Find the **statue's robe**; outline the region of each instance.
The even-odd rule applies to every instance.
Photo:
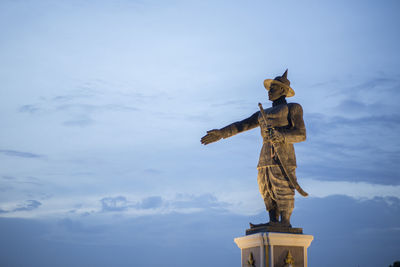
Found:
[[[263,143],[258,164],[258,181],[260,192],[264,199],[267,210],[287,211],[291,213],[294,207],[294,198],[295,190],[290,183],[274,150],[274,148],[270,140],[266,125],[272,127],[283,135],[284,139],[279,145],[279,149],[278,153],[288,172],[292,172],[292,177],[296,178],[295,171],[297,166],[294,148],[293,144],[306,140],[306,131],[303,119],[303,113],[301,105],[294,103],[282,103],[264,110],[268,121],[265,123],[260,111],[257,112],[248,118],[231,124],[221,129],[223,138],[227,138],[244,131],[260,126]]]

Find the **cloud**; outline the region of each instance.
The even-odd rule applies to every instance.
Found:
[[[37,104],[26,104],[19,107],[18,111],[22,113],[35,114],[39,114],[42,116],[49,116],[50,114],[59,113],[57,117],[65,116],[63,124],[66,126],[77,127],[84,127],[94,124],[95,121],[92,117],[101,113],[116,112],[136,112],[140,110],[137,106],[131,105],[131,102],[127,102],[126,98],[127,97],[118,93],[110,95],[106,93],[86,87],[75,90],[73,90],[69,93],[52,97],[40,97]]]
[[[161,206],[163,202],[161,197],[157,196],[149,197],[147,197],[138,202],[135,203],[127,200],[127,198],[123,196],[119,196],[115,197],[108,197],[101,199],[102,207],[102,211],[113,211],[111,212],[118,211],[124,211],[130,208],[137,209],[148,209],[157,208]]]
[[[143,210],[160,208],[161,206],[165,204],[160,196],[152,196],[143,198],[141,201],[136,202],[128,201],[125,196],[118,196],[114,197],[106,197],[100,200],[102,207],[102,212],[116,212],[116,211],[120,212],[125,211],[129,209],[145,209]]]
[[[333,181],[325,181],[309,179],[301,179],[300,182],[301,184],[312,197],[326,197],[334,195],[343,195],[357,199],[372,199],[376,197],[400,197],[400,186],[375,184],[363,182]]]
[[[10,213],[22,211],[30,211],[34,210],[38,208],[42,205],[42,203],[36,200],[26,200],[25,203],[21,204],[20,204],[15,208],[6,210],[2,209],[0,209],[0,213]]]
[[[354,113],[359,114],[357,113],[362,113],[369,110],[370,107],[366,104],[360,101],[357,101],[353,99],[348,99],[346,100],[341,102],[337,107],[337,109],[340,109],[341,111]]]
[[[0,153],[4,155],[14,157],[31,158],[42,158],[45,156],[41,155],[28,152],[24,152],[20,151],[10,150],[0,149]]]
[[[41,112],[45,114],[58,111],[63,112],[72,112],[86,114],[107,111],[122,111],[127,112],[138,111],[139,108],[123,103],[125,99],[125,96],[114,97],[116,95],[103,97],[102,93],[100,93],[94,90],[85,88],[69,94],[56,96],[49,98],[45,98],[43,97],[39,99],[39,103],[35,104],[29,104],[23,105],[18,108],[19,112],[31,114]]]
[[[5,175],[2,175],[2,178],[6,180],[15,180],[16,178],[17,177]]]
[[[188,195],[178,194],[175,199],[171,201],[171,205],[177,209],[196,208],[208,209],[213,208],[220,208],[225,207],[229,204],[222,202],[218,201],[218,200],[214,195],[210,194],[192,195]]]
[[[151,196],[153,197],[148,197],[143,199],[140,203],[138,203],[137,207],[141,209],[149,209],[160,208],[163,204],[163,199],[159,196]]]
[[[400,139],[396,137],[400,129],[400,116],[393,112],[383,115],[377,114],[355,118],[350,118],[336,115],[332,116],[320,114],[307,114],[305,119],[307,128],[307,141],[303,144],[295,145],[298,153],[299,165],[299,171],[304,172],[303,176],[313,176],[318,175],[318,179],[356,181],[363,181],[384,184],[399,184],[400,182],[397,167],[400,163]]]
[[[367,94],[373,94],[378,97],[389,94],[394,92],[399,93],[396,90],[400,85],[398,77],[389,78],[385,77],[378,78],[374,77],[367,80],[367,81],[348,87],[342,89],[342,91],[359,96]]]
[[[331,114],[335,113],[345,117],[353,118],[363,116],[384,116],[390,114],[397,114],[397,100],[400,93],[400,77],[393,78],[373,78],[355,85],[346,86],[339,86],[331,97],[336,100],[338,105],[328,110]]]
[[[29,178],[21,179],[13,180],[13,183],[16,184],[21,184],[37,186],[41,186],[46,185],[39,180],[39,179],[31,177],[27,177]]]
[[[126,210],[129,206],[126,197],[120,196],[116,196],[118,197],[106,197],[101,199],[100,201],[102,205],[102,211],[121,211]]]
[[[389,98],[399,94],[400,80],[400,76],[396,75],[390,77],[386,74],[379,73],[383,76],[379,77],[375,74],[366,78],[362,77],[347,77],[340,79],[333,79],[329,81],[310,85],[309,88],[316,88],[317,92],[328,92],[327,96],[335,100],[342,99],[346,97],[357,102],[360,101],[366,101],[367,104],[376,103],[383,105],[390,103],[393,103],[394,99]]]
[[[138,211],[137,215],[141,214],[140,211],[146,211],[146,214],[153,214],[158,213],[161,208],[163,213],[180,212],[197,212],[201,210],[216,209],[222,209],[230,204],[218,200],[214,195],[210,194],[191,195],[185,194],[176,194],[174,197],[167,199],[160,196],[153,196],[145,197],[138,201],[130,201],[126,196],[106,197],[100,200],[102,207],[101,212],[133,212]]]
[[[95,93],[93,92],[88,92],[91,90],[86,90],[89,88],[81,88],[84,89],[79,92],[67,94],[63,95],[55,96],[51,99],[51,101],[58,102],[69,102],[78,99],[85,99],[90,98],[95,96]]]
[[[42,205],[42,203],[36,200],[27,200],[25,204],[21,205],[13,210],[11,211],[30,211],[36,209],[40,206]]]
[[[3,175],[1,178],[3,179],[6,184],[26,184],[38,186],[44,185],[43,184],[40,179],[39,179],[35,177],[31,177],[31,176],[23,178],[19,178],[12,176]]]
[[[392,114],[380,115],[380,114],[365,116],[357,118],[351,119],[343,117],[337,116],[333,117],[328,120],[328,123],[331,123],[335,128],[339,128],[343,126],[343,125],[353,127],[362,127],[361,130],[364,130],[364,127],[367,127],[371,129],[379,129],[384,128],[394,130],[393,127],[399,128],[400,119],[400,115],[394,113]]]
[[[37,112],[41,109],[36,105],[32,105],[32,104],[30,105],[24,105],[19,108],[18,111],[24,113],[28,113],[32,114]]]
[[[136,111],[139,109],[134,107],[118,104],[107,104],[103,105],[85,104],[68,104],[66,105],[60,105],[56,107],[56,110],[61,111],[80,111],[86,113],[90,113],[104,111]]]

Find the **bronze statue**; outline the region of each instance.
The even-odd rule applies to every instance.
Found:
[[[285,98],[294,96],[294,91],[290,86],[290,82],[287,78],[287,69],[282,76],[278,76],[274,79],[266,79],[263,84],[268,91],[269,100],[272,101],[272,107],[264,110],[259,103],[260,110],[248,118],[231,124],[220,129],[215,129],[208,131],[206,135],[201,138],[201,143],[206,145],[224,138],[224,139],[259,126],[261,129],[261,135],[263,139],[263,144],[257,168],[258,170],[258,181],[259,189],[270,217],[269,223],[262,225],[275,226],[291,227],[290,219],[294,206],[294,195],[296,190],[303,196],[309,195],[302,190],[298,184],[295,172],[296,168],[296,158],[293,143],[305,141],[306,137],[306,131],[303,119],[303,111],[301,105],[294,103],[287,103]],[[250,223],[251,227],[256,226]]]

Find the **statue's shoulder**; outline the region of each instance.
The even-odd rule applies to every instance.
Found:
[[[298,113],[303,113],[303,109],[301,105],[297,103],[289,103],[287,104],[289,111],[289,113],[293,114]]]
[[[287,105],[290,110],[302,110],[302,106],[300,104],[296,103],[288,103]]]

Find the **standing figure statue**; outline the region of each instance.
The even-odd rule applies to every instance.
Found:
[[[206,145],[224,138],[224,139],[259,126],[261,129],[261,135],[263,139],[263,143],[257,168],[258,170],[258,183],[260,192],[264,200],[266,208],[269,213],[270,222],[265,225],[276,226],[291,227],[290,219],[294,206],[294,195],[296,190],[303,196],[309,195],[301,189],[297,182],[296,173],[296,158],[293,144],[306,140],[306,131],[303,119],[303,111],[301,105],[294,103],[287,103],[285,98],[294,96],[294,91],[290,86],[290,82],[287,78],[287,69],[282,76],[278,76],[274,79],[266,79],[263,84],[268,91],[269,100],[273,102],[271,107],[264,110],[259,103],[260,110],[248,118],[231,124],[220,129],[214,129],[206,132],[208,134],[201,138],[201,143]]]

